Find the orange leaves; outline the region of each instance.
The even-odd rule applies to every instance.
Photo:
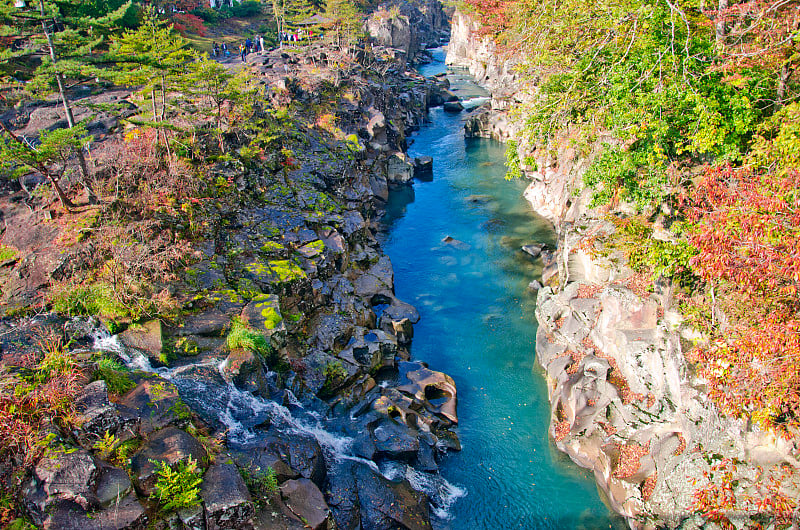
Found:
[[[697,347],[688,355],[691,361],[698,363],[698,372],[709,381],[709,394],[724,412],[738,417],[747,416],[764,428],[775,428],[784,432],[787,427],[800,425],[800,319],[787,320],[771,318],[758,327],[740,327],[733,332],[731,341],[713,343],[708,347]]]
[[[724,528],[734,528],[728,517],[735,514],[740,518],[747,513],[773,517],[777,528],[791,523],[793,513],[798,504],[797,499],[792,498],[791,491],[800,485],[800,473],[789,466],[776,466],[762,471],[752,479],[745,479],[737,469],[737,462],[726,458],[713,465],[710,470],[703,473],[708,482],[704,487],[700,488],[693,493],[693,509],[707,518],[718,523]]]
[[[797,182],[798,172],[794,171],[783,177],[770,174],[755,173],[747,169],[736,169],[729,167],[708,169],[695,190],[687,214],[690,221],[696,223],[696,228],[689,241],[701,251],[691,263],[705,280],[727,280],[752,293],[757,291],[764,296],[795,296],[800,278],[800,189]]]

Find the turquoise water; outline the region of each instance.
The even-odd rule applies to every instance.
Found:
[[[534,317],[535,295],[526,286],[540,275],[541,267],[520,250],[522,244],[553,241],[552,227],[531,213],[521,195],[525,183],[504,181],[504,146],[490,140],[464,140],[462,118],[434,108],[430,114],[431,123],[415,135],[410,155],[434,157],[434,176],[432,182],[416,182],[413,188],[392,194],[385,222],[384,248],[394,264],[397,297],[415,305],[423,317],[416,326],[411,356],[453,376],[458,388],[459,435],[464,450],[446,455],[441,464],[442,476],[467,492],[451,506],[449,519],[436,521],[438,528],[607,528],[618,523],[600,499],[592,477],[559,453],[548,439],[549,406],[544,378],[534,366],[536,322]],[[461,94],[471,89],[462,82]]]

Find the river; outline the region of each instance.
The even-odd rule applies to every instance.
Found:
[[[541,371],[534,365],[536,324],[534,313],[536,294],[526,286],[541,274],[541,266],[520,250],[522,244],[553,241],[552,227],[532,213],[522,197],[525,182],[504,180],[504,145],[490,140],[464,138],[462,115],[452,115],[437,107],[429,112],[430,123],[414,135],[409,155],[434,157],[434,179],[391,194],[384,223],[383,247],[394,264],[396,295],[417,307],[423,317],[415,327],[412,357],[453,376],[458,388],[459,436],[464,450],[446,455],[441,464],[441,475],[467,493],[451,505],[448,518],[435,521],[438,528],[617,528],[620,523],[601,501],[592,476],[555,449],[547,434],[549,411],[546,385]],[[449,72],[453,90],[463,99],[486,95],[463,74]],[[443,52],[436,52],[435,61],[419,70],[426,76],[444,71]]]

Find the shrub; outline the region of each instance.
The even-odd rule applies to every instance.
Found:
[[[252,17],[262,13],[262,4],[257,1],[250,0],[232,6],[224,6],[220,11],[230,16],[244,18]]]
[[[171,512],[198,505],[201,501],[199,494],[202,477],[196,462],[190,457],[185,461],[179,461],[173,467],[164,462],[150,460],[156,467],[157,478],[154,493],[150,496],[158,501],[162,511]]]
[[[200,36],[206,36],[206,29],[201,18],[193,14],[177,13],[172,17],[175,22],[175,28],[182,33],[185,33],[187,30]]]
[[[121,395],[126,393],[134,388],[135,384],[128,374],[129,370],[118,361],[108,358],[103,358],[98,361],[96,370],[92,375],[92,381],[101,380],[105,381],[109,392],[112,394]]]
[[[16,376],[7,374],[0,378],[0,460],[6,464],[0,470],[0,493],[16,497],[19,480],[39,458],[54,438],[54,427],[71,430],[75,399],[85,380],[77,364],[64,346],[61,338],[54,335],[42,336],[39,342],[40,354],[38,358],[28,358]],[[18,514],[13,506],[0,509],[0,527],[10,523]]]
[[[256,504],[263,504],[264,500],[278,492],[278,486],[277,475],[273,468],[269,467],[263,470],[259,467],[251,471],[243,467],[240,471],[244,481],[255,500]]]

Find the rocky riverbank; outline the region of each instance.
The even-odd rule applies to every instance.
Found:
[[[410,358],[409,348],[419,313],[394,295],[392,265],[376,241],[377,222],[392,188],[411,185],[414,174],[428,171],[430,160],[411,161],[405,153],[407,135],[424,121],[429,104],[442,98],[441,89],[393,59],[392,49],[356,50],[358,62],[320,46],[250,55],[247,66],[262,84],[273,108],[299,107],[301,117],[283,132],[281,165],[230,157],[215,164],[204,177],[225,192],[197,207],[191,255],[177,279],[164,287],[179,304],[174,314],[151,320],[105,322],[50,313],[4,318],[0,324],[4,385],[25,384],[31,360],[41,358],[41,337],[56,337],[78,361],[82,388],[76,395],[72,428],[52,423],[44,457],[21,480],[24,509],[34,523],[47,528],[132,528],[147,527],[224,528],[430,528],[431,509],[445,504],[436,481],[437,460],[446,450],[458,450],[455,384],[450,377]],[[67,232],[54,221],[60,215],[28,207],[23,190],[11,190],[2,197],[3,244],[16,250],[2,265],[4,304],[23,314],[51,284],[88,265],[94,248],[92,238],[79,238],[64,249],[47,245]],[[203,473],[200,504],[171,514],[159,510],[154,495],[162,463],[177,468],[189,457]],[[125,133],[117,115],[95,115],[88,129],[103,129],[93,150],[96,161]],[[40,103],[13,111],[15,127],[57,127],[57,112]],[[430,13],[430,33],[441,34],[447,23],[440,10]],[[90,109],[100,96],[87,94],[77,105]],[[227,139],[231,150],[247,145],[239,139]],[[423,51],[410,46],[404,57],[419,56]],[[126,102],[130,93],[121,90],[115,97]]]
[[[697,510],[697,492],[710,485],[732,480],[757,497],[759,485],[771,480],[780,482],[784,465],[798,467],[796,443],[760,430],[757,426],[722,415],[708,398],[703,381],[696,377],[684,354],[700,336],[677,311],[676,286],[633,271],[618,244],[622,223],[633,211],[624,205],[615,211],[591,209],[589,190],[582,189],[582,176],[603,144],[615,143],[614,138],[603,137],[579,152],[565,130],[551,146],[529,146],[508,108],[535,96],[535,82],[520,83],[513,73],[514,60],[505,60],[479,32],[479,27],[463,14],[455,13],[447,63],[466,68],[498,96],[467,120],[468,134],[516,141],[523,174],[532,181],[524,194],[534,210],[554,224],[558,237],[556,249],[528,249],[544,260],[543,287],[539,290],[537,309],[538,328],[536,354],[547,379],[552,411],[550,433],[557,447],[579,465],[592,470],[612,509],[627,517],[631,528],[705,527],[710,523]],[[656,215],[654,238],[671,241],[669,211]],[[745,525],[761,512],[754,505],[734,522]],[[798,495],[788,488],[783,494]]]

